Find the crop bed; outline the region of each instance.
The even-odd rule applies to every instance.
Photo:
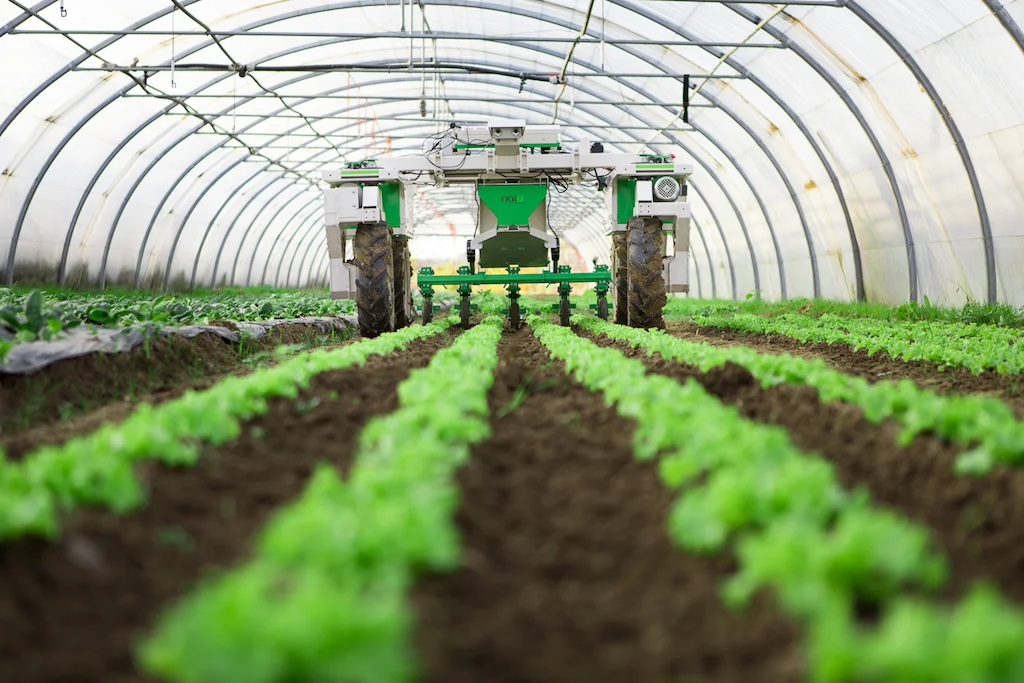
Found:
[[[293,351],[265,367],[177,392],[118,421],[86,415],[62,433],[25,430],[0,463],[0,649],[4,682],[40,682],[290,683],[651,682],[865,683],[1024,680],[1024,431],[1010,393],[957,382],[966,377],[996,376],[1010,387],[1012,353],[970,360],[975,344],[1019,334],[935,321],[921,340],[961,339],[957,354],[938,361],[876,353],[731,327],[729,314],[714,319],[669,324],[668,332],[635,330],[576,315],[568,329],[535,315],[515,334],[491,314],[464,332],[448,319],[326,349]],[[913,357],[932,353],[912,340],[891,337]],[[871,340],[869,320],[857,328]]]

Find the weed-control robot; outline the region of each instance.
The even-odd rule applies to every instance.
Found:
[[[563,144],[558,126],[527,126],[524,121],[506,120],[475,127],[453,127],[429,140],[432,144],[426,153],[349,163],[342,169],[324,172],[326,226],[333,298],[356,299],[361,334],[372,337],[411,323],[414,316],[409,249],[408,200],[413,186],[472,185],[479,203],[477,232],[467,245],[467,264],[448,276],[423,267],[416,280],[423,297],[422,316],[425,323],[432,319],[434,287],[457,286],[460,297],[458,307],[464,327],[469,325],[470,297],[473,285],[505,285],[510,326],[517,330],[522,320],[519,303],[521,285],[536,283],[557,285],[560,323],[567,326],[571,310],[569,297],[574,283],[596,283],[596,314],[607,320],[612,309],[618,322],[638,327],[660,326],[668,292],[687,292],[690,216],[686,180],[693,173],[692,165],[652,155],[606,152],[601,142],[586,142],[574,150]],[[592,272],[575,272],[560,263],[559,238],[548,224],[549,207],[569,185],[587,185],[607,194],[612,267],[597,265]]]

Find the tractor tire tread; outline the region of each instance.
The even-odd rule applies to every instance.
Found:
[[[628,323],[631,327],[649,329],[665,329],[663,310],[667,302],[666,286],[663,274],[663,253],[664,237],[662,221],[658,218],[644,217],[636,217],[630,220],[627,231],[628,247]]]
[[[371,338],[395,330],[394,256],[390,231],[386,224],[358,224],[354,241],[354,261],[359,268],[356,284],[358,322],[361,336]]]

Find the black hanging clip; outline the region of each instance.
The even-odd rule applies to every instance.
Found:
[[[60,8],[60,16],[63,17],[67,17],[68,13],[64,3],[64,0],[61,0],[59,10]]]
[[[684,77],[683,102],[683,110],[682,119],[684,123],[689,123],[690,92],[690,75],[686,74]]]

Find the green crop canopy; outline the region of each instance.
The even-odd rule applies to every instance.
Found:
[[[692,296],[789,298],[804,296],[896,302],[912,300],[957,305],[970,301],[1024,303],[1024,190],[1024,0],[801,0],[785,3],[702,0],[295,0],[261,3],[232,0],[44,0],[0,3],[0,285],[43,283],[100,286],[327,286],[330,270],[321,173],[363,160],[424,153],[450,125],[471,126],[502,118],[562,127],[561,144],[672,158],[694,164],[688,187],[693,220],[688,262]],[[451,273],[464,260],[481,202],[490,204],[489,188],[416,188],[408,204],[413,264]],[[552,201],[546,223],[561,243],[561,261],[575,272],[610,262],[609,207],[597,191],[548,178]],[[534,198],[524,187],[524,203],[502,203],[493,213],[514,224]]]

